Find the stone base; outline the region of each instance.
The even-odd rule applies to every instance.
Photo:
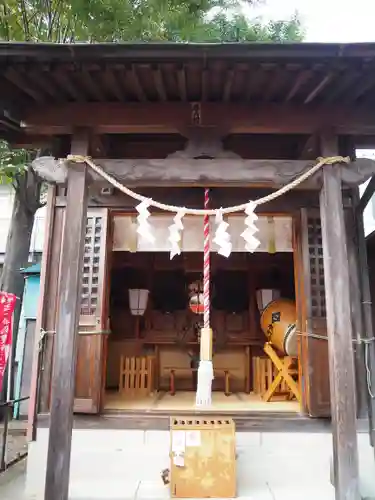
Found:
[[[77,429],[73,431],[70,491],[70,500],[158,500],[170,498],[169,487],[164,485],[161,476],[162,469],[169,468],[169,431],[161,431]],[[237,436],[237,475],[238,499],[269,500],[334,500],[334,491],[330,479],[330,463],[332,452],[332,436],[328,433],[277,433],[239,432]],[[30,443],[26,486],[27,500],[44,500],[44,489],[48,436],[48,429],[39,429],[37,442]],[[375,490],[371,491],[371,482],[375,477],[374,468],[370,472],[371,460],[361,472],[366,476],[363,481],[367,485],[363,492],[369,498],[375,495]],[[360,455],[369,457],[372,450],[368,444],[368,435],[359,435]]]

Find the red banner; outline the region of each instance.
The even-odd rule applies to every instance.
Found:
[[[16,301],[16,295],[6,293],[0,291],[0,391],[3,384],[4,373],[10,353],[12,344],[12,317]]]

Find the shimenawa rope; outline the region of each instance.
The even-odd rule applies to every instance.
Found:
[[[140,202],[147,201],[150,206],[166,211],[178,213],[183,210],[186,215],[195,215],[199,216],[210,215],[216,215],[219,209],[197,209],[174,206],[155,201],[139,194],[135,192],[123,185],[113,177],[105,172],[102,168],[94,163],[90,157],[78,155],[68,155],[66,160],[77,163],[85,163],[104,179],[108,181],[111,185],[127,195]],[[350,157],[334,156],[332,157],[318,158],[318,163],[306,172],[293,181],[274,192],[257,200],[252,202],[256,205],[262,205],[275,199],[290,191],[309,178],[317,172],[323,165],[330,165],[338,163],[350,163]],[[249,203],[244,203],[240,205],[224,208],[219,208],[222,215],[244,211]]]

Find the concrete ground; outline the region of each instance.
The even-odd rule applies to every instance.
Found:
[[[19,462],[15,464],[10,468],[6,471],[0,474],[0,496],[1,500],[21,500],[24,495],[25,484],[26,478],[26,459],[24,459]]]
[[[169,433],[165,431],[116,431],[112,430],[96,431],[81,430],[74,432],[72,455],[70,500],[159,500],[170,498],[169,487],[163,485],[160,475],[162,469],[169,467],[168,449],[169,445]],[[331,435],[326,433],[243,433],[237,433],[237,474],[238,498],[245,500],[313,500],[334,500],[334,491],[330,483]],[[43,487],[45,468],[45,453],[49,431],[44,431],[39,434],[37,443],[33,443],[30,448],[29,461],[26,475],[24,463],[18,463],[0,477],[0,500],[44,500]],[[368,446],[368,435],[358,435],[360,458],[362,497],[368,499],[375,498],[375,471],[373,450]],[[27,474],[27,494],[23,494],[24,482]]]
[[[27,452],[26,425],[26,421],[12,420],[9,424],[7,443],[7,449],[6,462],[10,463],[25,455]],[[0,446],[2,446],[3,434],[3,423],[0,423]]]

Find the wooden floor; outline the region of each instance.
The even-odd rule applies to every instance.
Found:
[[[104,410],[154,411],[159,411],[163,412],[168,411],[191,411],[196,410],[195,403],[195,392],[178,391],[175,396],[171,396],[168,392],[161,392],[142,398],[127,398],[118,394],[116,391],[106,392]],[[258,395],[254,394],[236,393],[226,397],[223,392],[213,392],[213,403],[211,408],[203,411],[224,412],[268,412],[272,413],[277,412],[298,413],[300,409],[298,402],[294,401],[276,400],[269,402],[263,402]]]

